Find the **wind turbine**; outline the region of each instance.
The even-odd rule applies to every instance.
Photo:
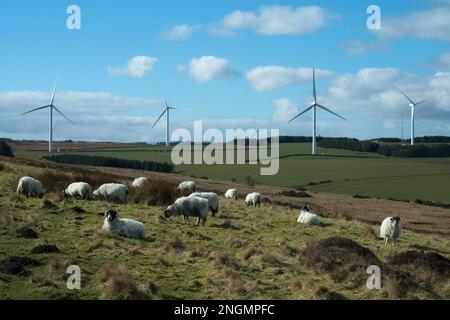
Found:
[[[316,83],[315,76],[315,69],[313,69],[313,98],[314,100],[310,106],[299,114],[289,121],[289,123],[293,121],[302,115],[312,110],[313,112],[312,122],[313,122],[312,146],[312,155],[316,155],[317,153],[317,138],[316,140],[317,132],[317,108],[319,108],[340,118],[346,121],[346,119],[324,106],[317,103]]]
[[[163,100],[165,108],[161,115],[159,117],[154,124],[152,128],[154,128],[158,123],[162,117],[166,114],[166,145],[167,147],[170,146],[170,110],[183,110],[187,111],[190,109],[177,108],[169,106],[164,96],[162,99],[164,99]]]
[[[427,99],[416,103],[411,99],[401,90],[397,87],[394,87],[410,102],[409,106],[411,107],[411,146],[414,146],[415,144],[415,110],[417,106],[426,102],[430,100]]]
[[[56,79],[50,102],[50,104],[45,106],[40,107],[26,112],[21,114],[22,116],[40,110],[44,109],[49,108],[49,143],[48,150],[50,154],[53,150],[53,109],[57,112],[73,125],[75,124],[59,110],[54,104],[55,96],[56,92],[57,84],[58,81]]]

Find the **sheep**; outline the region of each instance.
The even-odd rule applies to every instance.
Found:
[[[109,210],[104,213],[105,220],[103,226],[103,230],[109,233],[115,233],[121,236],[129,238],[140,239],[145,239],[146,235],[145,228],[144,224],[135,220],[129,219],[123,219],[119,217],[117,212],[113,210]]]
[[[384,240],[385,240],[385,245],[387,245],[389,240],[392,240],[394,246],[395,244],[395,240],[400,236],[402,229],[401,222],[401,218],[399,217],[387,217],[382,223],[380,231],[380,238]]]
[[[197,186],[195,182],[191,181],[185,181],[181,183],[180,184],[176,189],[184,193],[192,193],[196,192],[196,190]]]
[[[72,197],[79,197],[84,200],[90,199],[91,198],[92,190],[91,186],[87,183],[83,182],[77,182],[69,185],[64,191],[64,196],[65,198]]]
[[[208,215],[209,211],[209,203],[207,199],[196,197],[183,197],[176,200],[174,204],[168,207],[164,212],[164,216],[167,218],[174,216],[178,216],[183,215],[185,224],[189,222],[189,217],[193,216],[198,218],[196,226],[199,226],[201,220],[204,227],[207,220]]]
[[[19,181],[17,189],[17,195],[24,195],[28,198],[29,197],[37,197],[41,198],[44,196],[45,192],[41,182],[33,178],[26,176],[27,177],[22,177]]]
[[[297,221],[299,223],[303,224],[314,225],[319,226],[321,223],[320,217],[317,215],[310,212],[310,207],[305,205],[301,212]]]
[[[213,217],[216,217],[216,215],[219,211],[219,198],[217,194],[212,192],[202,192],[204,193],[196,192],[198,193],[193,193],[188,197],[197,197],[202,198],[208,200],[209,204],[209,209],[211,210]]]
[[[149,180],[145,177],[140,177],[136,178],[133,182],[132,185],[134,188],[142,188]]]
[[[260,207],[261,205],[261,194],[256,192],[255,192],[247,195],[245,199],[245,204],[246,202],[247,206],[256,206]]]
[[[239,193],[237,189],[230,189],[225,193],[225,197],[228,199],[233,199],[238,200],[239,194]]]
[[[103,185],[93,192],[92,199],[95,200],[101,200],[124,203],[124,205],[127,201],[128,195],[129,193],[128,188],[126,185],[114,183],[106,184]]]

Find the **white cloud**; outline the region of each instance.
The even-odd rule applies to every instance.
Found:
[[[138,78],[142,78],[148,74],[152,69],[154,65],[158,60],[157,58],[148,56],[136,56],[127,62],[126,66],[120,67],[108,67],[107,69],[109,76],[126,76]]]
[[[312,68],[289,68],[278,66],[261,66],[251,70],[246,73],[246,78],[250,83],[253,89],[257,91],[271,91],[303,82],[312,81]],[[324,70],[316,70],[316,77],[319,79],[330,77],[332,76],[332,72]]]
[[[221,77],[232,76],[238,74],[231,66],[228,60],[212,56],[203,56],[199,58],[195,58],[190,61],[188,69],[191,77],[195,79],[200,83],[205,83],[214,79]]]
[[[230,30],[249,29],[253,30],[257,33],[265,35],[300,35],[312,33],[325,27],[328,19],[336,17],[336,15],[330,14],[324,9],[318,6],[301,6],[297,8],[293,8],[289,6],[262,6],[256,12],[248,11],[243,11],[237,10],[229,14],[222,19],[222,26]]]
[[[197,25],[181,24],[180,25],[176,25],[174,26],[169,30],[161,34],[162,37],[169,40],[184,40],[188,38],[196,31],[201,28],[201,25],[195,24]]]
[[[275,122],[282,122],[286,123],[287,122],[296,116],[299,112],[297,105],[288,99],[279,99],[274,101],[274,107],[275,109],[272,116],[272,121]]]
[[[381,30],[375,31],[381,38],[413,38],[438,40],[447,42],[450,41],[450,8],[446,7],[441,7],[423,11],[414,12],[405,16],[383,18]]]
[[[446,70],[450,69],[450,52],[448,52],[443,54],[438,58],[437,63],[438,67]]]

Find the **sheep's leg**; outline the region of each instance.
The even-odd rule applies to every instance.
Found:
[[[202,218],[198,217],[196,225],[198,227],[200,224],[201,219]]]
[[[389,238],[387,235],[385,238],[385,245],[388,245]]]

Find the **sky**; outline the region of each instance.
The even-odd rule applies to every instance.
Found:
[[[184,128],[192,130],[194,120],[202,120],[205,128],[230,129],[255,127],[280,130],[281,135],[311,135],[311,116],[306,114],[292,123],[287,122],[312,102],[312,67],[317,69],[318,101],[349,120],[344,121],[322,111],[318,112],[318,133],[323,136],[344,136],[365,139],[380,137],[409,137],[409,103],[395,90],[396,85],[416,101],[431,99],[417,109],[416,135],[450,135],[450,0],[362,0],[304,1],[220,0],[165,1],[47,0],[35,1],[3,0],[0,19],[0,137],[19,139],[48,139],[48,111],[44,110],[24,116],[20,113],[48,104],[56,77],[59,81],[54,104],[73,121],[74,126],[57,114],[54,119],[54,140],[112,141],[123,142],[157,142],[165,140],[165,120],[152,129],[154,122],[163,111],[162,96],[166,97],[170,105],[191,109],[171,112],[171,129]],[[371,4],[380,7],[381,29],[368,29],[367,22],[371,15],[367,10]],[[73,4],[80,9],[80,29],[69,29],[66,23],[75,21],[67,11]]]

